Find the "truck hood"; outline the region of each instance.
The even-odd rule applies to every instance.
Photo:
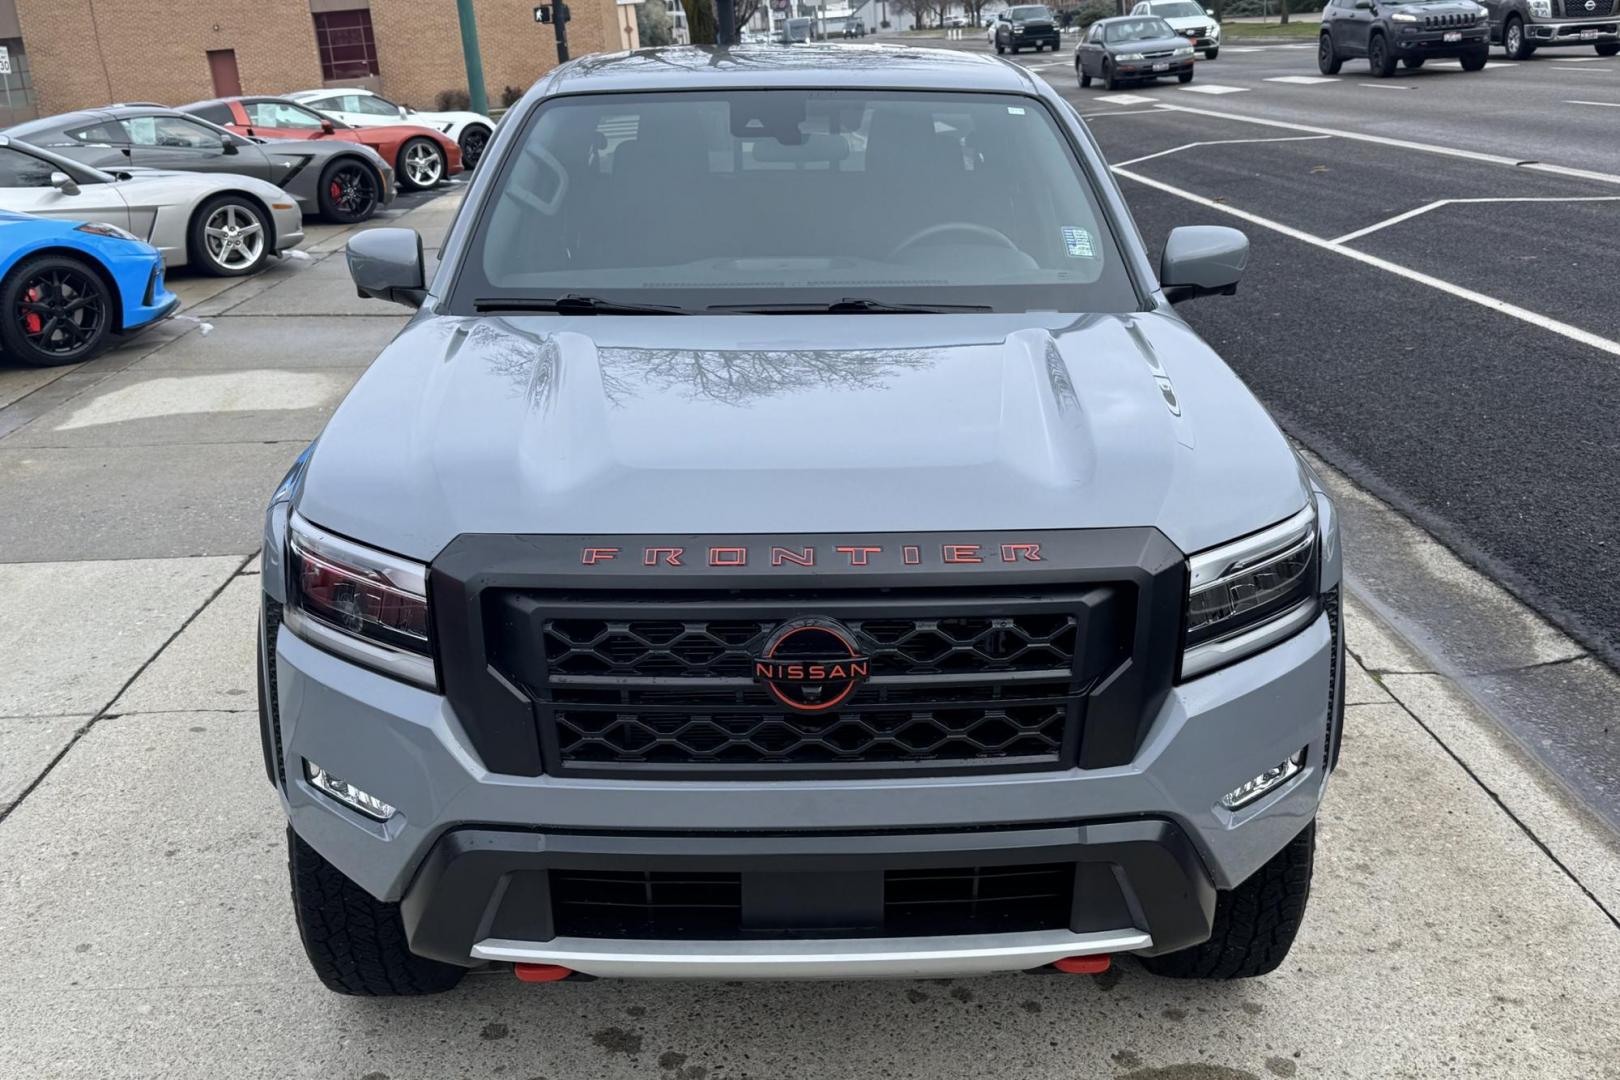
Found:
[[[1297,512],[1308,498],[1299,462],[1272,420],[1225,364],[1173,314],[1124,315],[554,317],[418,317],[381,355],[338,408],[316,446],[298,501],[303,516],[331,530],[414,559],[429,560],[459,534],[709,534],[1051,529],[1154,525],[1187,553],[1245,534]]]

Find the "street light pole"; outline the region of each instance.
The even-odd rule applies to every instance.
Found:
[[[470,109],[474,112],[488,115],[488,103],[475,17],[472,6],[472,0],[456,0],[457,4],[464,58],[469,86]]]
[[[715,0],[715,6],[717,26],[717,46],[727,47],[737,44],[737,28],[735,24],[735,5],[734,0]]]

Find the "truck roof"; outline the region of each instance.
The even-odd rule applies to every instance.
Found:
[[[681,46],[586,56],[558,68],[542,82],[544,95],[603,92],[790,87],[895,89],[1039,93],[1035,78],[1023,69],[987,55],[895,45],[814,43],[790,47],[777,45],[739,46],[724,50],[708,46]]]

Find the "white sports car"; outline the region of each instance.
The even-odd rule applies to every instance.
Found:
[[[1217,57],[1221,40],[1221,27],[1213,9],[1207,9],[1193,0],[1141,0],[1129,11],[1133,16],[1152,15],[1164,19],[1179,35],[1187,37],[1195,49],[1203,53],[1205,59],[1212,60]]]
[[[406,108],[363,88],[330,88],[291,92],[284,96],[352,126],[396,125],[402,123],[428,126],[454,139],[460,147],[463,167],[470,171],[475,167],[495,126],[495,121],[481,114],[467,111],[425,112]]]
[[[158,248],[169,268],[191,264],[202,271],[219,276],[238,276],[258,270],[270,256],[294,247],[304,239],[301,210],[291,196],[267,181],[235,174],[180,172],[136,168],[105,172],[5,136],[0,136],[0,209],[53,218],[109,224],[127,230]]]

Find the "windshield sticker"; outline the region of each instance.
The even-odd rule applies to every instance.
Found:
[[[1012,115],[1025,115],[1025,110],[1023,107],[1011,106],[1007,106],[1007,112]]]
[[[1074,258],[1095,259],[1096,255],[1091,234],[1084,227],[1070,226],[1062,226],[1062,232],[1063,240],[1068,256]]]

